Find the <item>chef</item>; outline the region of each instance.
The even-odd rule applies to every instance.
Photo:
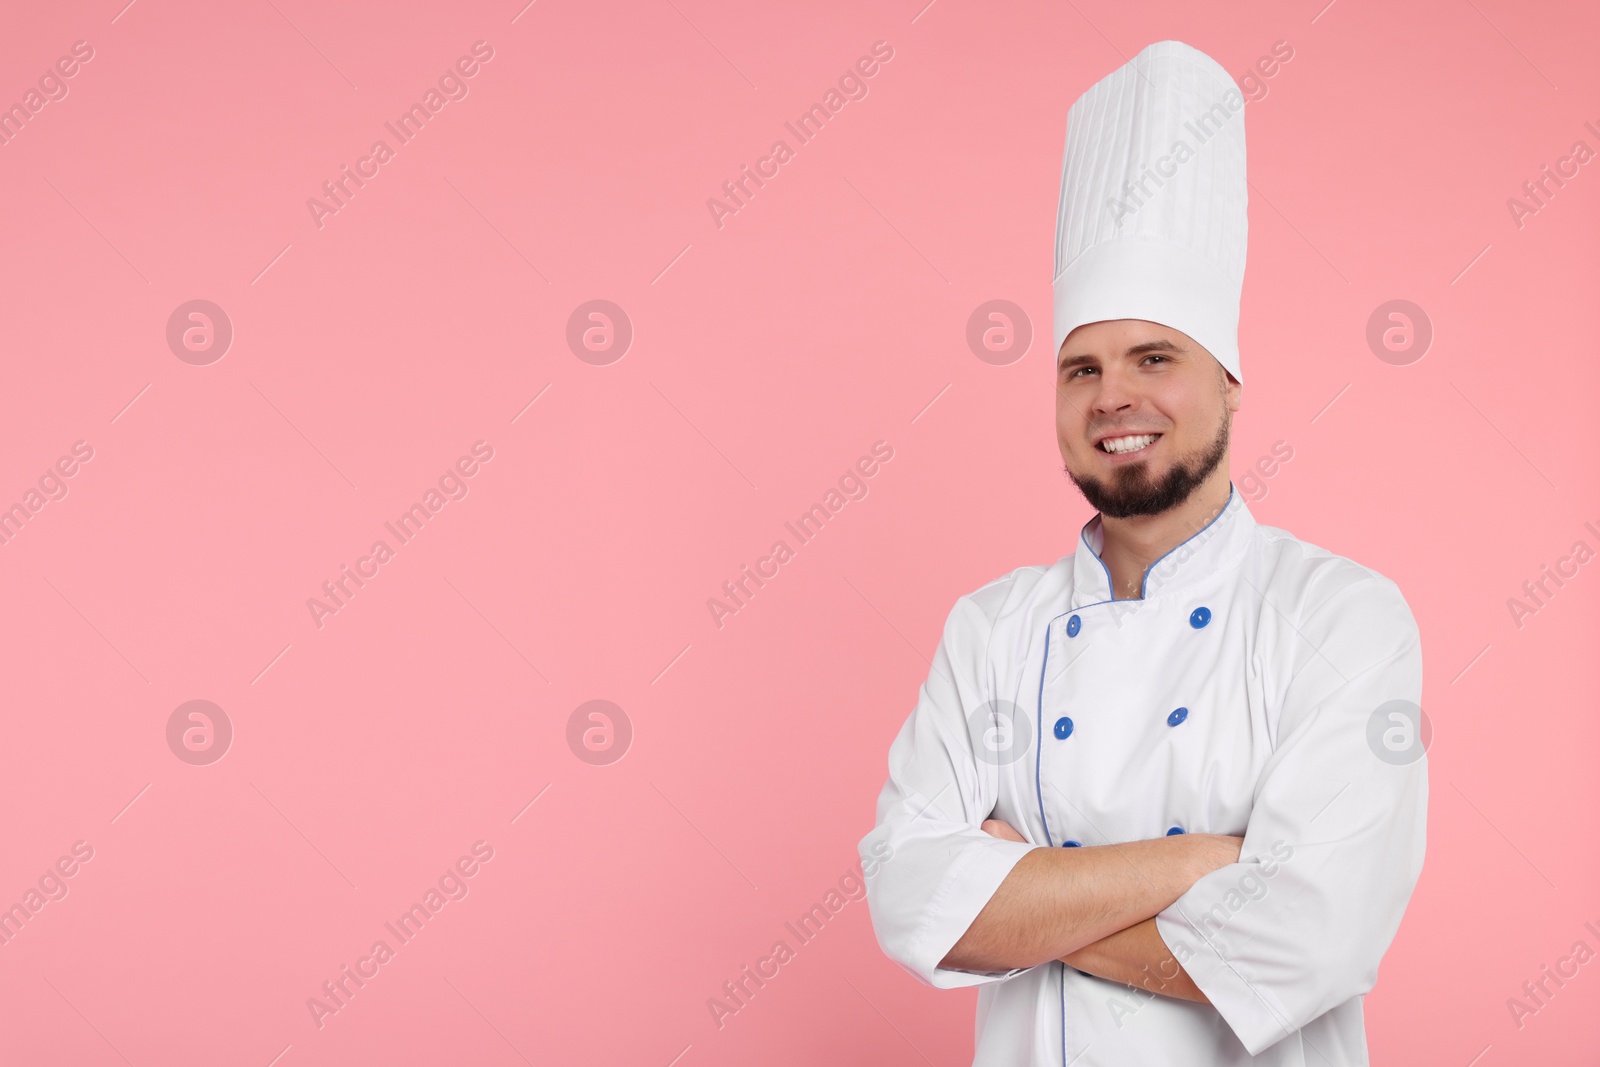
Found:
[[[922,982],[941,989],[978,986],[975,1066],[1277,1065],[1351,1067],[1368,1063],[1361,1003],[1396,932],[1423,862],[1427,789],[1418,627],[1398,587],[1384,575],[1256,520],[1228,476],[1229,430],[1243,390],[1237,326],[1247,241],[1243,102],[1224,68],[1191,46],[1171,40],[1154,44],[1089,89],[1069,110],[1055,247],[1054,334],[1057,437],[1067,475],[1096,511],[1071,553],[1051,565],[1024,566],[956,600],[915,707],[892,743],[874,828],[860,841],[861,857],[890,855],[867,885],[870,914],[882,950]]]

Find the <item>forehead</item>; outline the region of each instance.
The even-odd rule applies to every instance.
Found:
[[[1062,351],[1070,352],[1114,346],[1119,347],[1163,339],[1181,347],[1191,343],[1189,337],[1179,330],[1155,321],[1133,318],[1103,320],[1082,324],[1071,330],[1063,342]]]

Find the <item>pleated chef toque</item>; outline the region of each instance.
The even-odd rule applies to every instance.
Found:
[[[1153,321],[1185,333],[1207,349],[1241,383],[1238,324],[1247,245],[1247,201],[1244,100],[1231,77],[1214,59],[1187,44],[1170,40],[1149,45],[1129,62],[1092,86],[1069,108],[1056,231],[1053,308],[1055,353],[1072,329],[1090,322],[1129,318]]]

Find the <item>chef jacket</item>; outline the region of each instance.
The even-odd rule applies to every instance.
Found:
[[[1368,1064],[1362,1008],[1420,872],[1425,845],[1426,761],[1418,736],[1422,662],[1416,621],[1395,583],[1372,570],[1257,521],[1231,484],[1228,503],[1212,520],[1144,571],[1140,599],[1114,600],[1098,514],[1083,527],[1076,552],[1051,565],[1024,566],[958,599],[948,616],[929,676],[889,752],[889,778],[878,799],[876,826],[860,841],[861,858],[887,856],[867,885],[869,911],[882,951],[925,983],[941,989],[978,985],[974,1067],[1255,1065],[1337,1067]],[[1160,996],[1079,971],[1059,961],[989,974],[939,966],[1019,859],[1031,849],[1102,845],[1188,832],[1243,836],[1240,861],[1206,874],[1155,919],[1159,935],[1211,1004]],[[1011,823],[1027,843],[995,839],[980,828],[991,817]]]

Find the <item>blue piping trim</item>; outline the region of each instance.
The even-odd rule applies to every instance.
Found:
[[[1061,968],[1060,975],[1060,984],[1062,1040],[1063,1045],[1062,1056],[1063,1067],[1067,1067],[1065,1038],[1066,1034],[1065,987],[1066,982],[1065,975],[1066,964],[1058,960]]]
[[[1116,601],[1114,595],[1111,599],[1081,606],[1076,608],[1069,607],[1049,620],[1046,631],[1046,639],[1037,700],[1036,726],[1036,793],[1041,820],[1047,843],[1054,846],[1044,811],[1042,796],[1042,751],[1044,744],[1042,705],[1042,697],[1048,666],[1048,657],[1050,645],[1050,632],[1056,620],[1075,611],[1080,611]],[[1147,566],[1141,578],[1140,598],[1143,598],[1145,586],[1150,570],[1168,555],[1203,533],[1227,512],[1237,494],[1234,485],[1230,480],[1230,495],[1223,508],[1205,526]],[[1115,590],[1109,570],[1101,558],[1089,548],[1080,530],[1080,544],[1083,550],[1090,552],[1106,573],[1108,589]]]
[[[1044,746],[1042,724],[1042,696],[1047,668],[1050,640],[1050,631],[1055,621],[1053,618],[1047,626],[1044,656],[1041,672],[1037,703],[1036,726],[1036,793],[1041,820],[1047,844],[1053,846],[1054,842],[1045,816],[1042,799],[1042,783],[1041,770],[1042,750]]]
[[[1223,508],[1203,527],[1189,538],[1175,546],[1147,566],[1141,578],[1140,593],[1141,600],[1144,595],[1145,584],[1150,570],[1188,541],[1198,537],[1223,516],[1231,505],[1235,495],[1233,484],[1230,479],[1230,495]]]
[[[1051,619],[1047,625],[1045,647],[1037,701],[1036,722],[1036,793],[1041,821],[1047,844],[1055,847],[1044,811],[1042,796],[1042,772],[1041,767],[1043,743],[1042,695],[1047,672],[1051,630],[1056,620],[1072,612],[1113,602],[1114,596],[1109,600],[1067,609]],[[1151,568],[1182,545],[1199,536],[1226,513],[1235,496],[1234,486],[1230,479],[1230,495],[1222,510],[1205,526],[1146,567],[1140,583],[1140,598],[1143,599],[1146,581]],[[1060,981],[1062,1050],[1063,1067],[1066,1067],[1065,963],[1058,960]],[[1103,560],[1089,548],[1080,531],[1080,544],[1099,562],[1107,576],[1107,586],[1114,594],[1114,585],[1110,573]]]
[[[1222,510],[1200,530],[1169,550],[1146,567],[1141,579],[1140,600],[1143,598],[1149,571],[1163,559],[1202,534],[1225,514],[1236,494],[1230,480],[1230,497]],[[1106,573],[1108,589],[1115,589],[1109,570],[1099,556],[1091,550],[1080,532],[1080,545],[1102,566],[1102,570]],[[1064,615],[1116,602],[1115,596],[1109,599],[1080,606],[1076,608],[1068,608],[1056,616],[1052,617],[1051,622]]]

